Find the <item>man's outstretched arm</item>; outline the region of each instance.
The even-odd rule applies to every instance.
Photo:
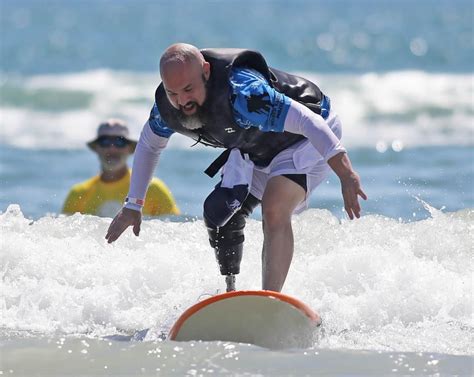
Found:
[[[365,200],[368,198],[361,188],[360,179],[358,175],[353,169],[349,158],[345,149],[340,142],[338,137],[332,131],[325,120],[319,115],[314,113],[309,109],[296,101],[292,101],[287,116],[285,120],[284,129],[290,132],[301,134],[308,138],[313,145],[340,179],[345,209],[350,219],[359,218],[361,210],[358,199],[359,196]]]
[[[129,200],[115,217],[109,227],[105,237],[110,244],[118,239],[121,235],[129,226],[133,226],[133,231],[136,236],[139,235],[141,223],[141,210],[148,186],[158,162],[161,151],[167,146],[168,138],[160,136],[154,133],[150,126],[148,121],[143,129],[135,151],[130,188],[128,196]]]

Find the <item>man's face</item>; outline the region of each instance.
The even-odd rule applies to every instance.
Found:
[[[162,78],[166,93],[169,100],[173,107],[180,111],[184,115],[188,117],[195,115],[206,100],[206,83],[209,78],[210,70],[209,62],[202,63],[198,61],[191,61],[189,62],[175,63],[165,66],[162,73]]]
[[[132,151],[130,143],[122,137],[110,136],[105,136],[98,139],[94,147],[95,152],[98,154],[101,165],[103,171],[111,172],[118,171],[127,166],[127,162],[128,156],[132,154]]]

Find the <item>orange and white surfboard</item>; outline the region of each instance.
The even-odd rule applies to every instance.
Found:
[[[188,309],[181,315],[171,329],[168,336],[169,340],[182,341],[200,340],[205,341],[227,341],[253,344],[274,349],[283,348],[310,347],[314,342],[315,329],[321,324],[320,316],[298,299],[281,293],[270,291],[233,291],[214,296],[199,302]]]

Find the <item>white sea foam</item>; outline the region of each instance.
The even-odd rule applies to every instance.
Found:
[[[473,144],[474,116],[472,106],[474,82],[472,74],[429,73],[418,71],[395,71],[387,73],[369,73],[358,75],[346,75],[303,73],[302,75],[314,80],[331,98],[333,108],[341,117],[344,125],[343,134],[345,144],[349,146],[364,146],[384,150],[391,147],[396,150],[412,146],[462,144]],[[130,125],[132,135],[137,138],[153,103],[154,90],[159,80],[157,73],[135,73],[103,69],[78,73],[9,78],[4,76],[0,81],[3,89],[0,124],[0,140],[4,143],[27,148],[84,148],[84,143],[93,137],[97,126],[103,119],[113,116],[124,118]],[[170,145],[179,148],[191,145],[190,141],[179,137],[173,137]],[[72,98],[64,104],[54,100],[63,96]]]
[[[295,254],[284,292],[299,298],[321,313],[325,325],[316,345],[323,348],[340,348],[467,354],[473,353],[472,286],[472,237],[474,213],[471,209],[448,214],[431,208],[432,215],[428,220],[406,223],[375,215],[366,216],[356,221],[340,221],[326,210],[309,210],[294,218]],[[138,239],[129,231],[113,245],[107,245],[104,236],[111,219],[76,214],[69,217],[45,217],[33,222],[23,216],[18,206],[11,206],[0,218],[2,241],[0,247],[1,282],[0,293],[0,327],[7,332],[18,330],[46,334],[59,333],[101,336],[124,331],[130,332],[151,327],[150,340],[165,331],[180,314],[203,294],[213,294],[224,285],[208,243],[206,231],[201,221],[180,223],[157,220],[145,221]],[[249,220],[246,231],[246,248],[237,285],[239,289],[260,289],[261,221]]]
[[[404,147],[432,145],[472,144],[474,127],[472,102],[474,91],[474,76],[469,74],[461,75],[415,71],[397,71],[385,73],[368,73],[360,75],[332,76],[305,74],[319,83],[323,91],[327,91],[332,100],[333,107],[343,118],[343,139],[350,144],[375,147],[377,143],[384,143],[396,150]]]

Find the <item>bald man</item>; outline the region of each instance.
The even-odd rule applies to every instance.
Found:
[[[155,93],[155,103],[144,127],[135,154],[132,179],[127,202],[112,222],[106,236],[109,243],[114,241],[131,225],[135,235],[139,235],[143,202],[148,184],[162,151],[173,133],[178,132],[206,145],[225,149],[224,153],[205,171],[212,176],[221,169],[221,180],[204,203],[204,220],[208,230],[210,243],[215,252],[221,274],[226,276],[227,290],[235,290],[235,275],[239,273],[243,249],[245,220],[257,205],[261,204],[262,208],[264,238],[262,256],[262,289],[281,291],[291,264],[293,253],[292,215],[305,209],[310,194],[326,177],[332,169],[340,179],[345,209],[350,219],[359,218],[361,211],[358,198],[368,199],[361,188],[359,176],[353,169],[346,151],[341,143],[341,124],[337,115],[331,107],[330,99],[311,81],[269,67],[261,54],[255,51],[236,49],[209,49],[199,50],[194,46],[186,44],[174,44],[163,53],[160,62],[161,83]]]

